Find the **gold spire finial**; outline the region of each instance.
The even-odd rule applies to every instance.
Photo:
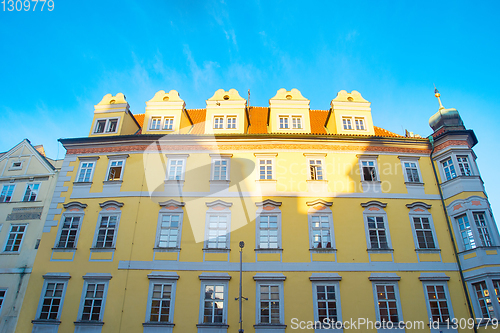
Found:
[[[438,90],[435,86],[434,84],[435,92],[435,96],[438,100],[440,105],[439,110],[444,109],[444,105],[443,107],[441,100],[440,99],[440,94]]]

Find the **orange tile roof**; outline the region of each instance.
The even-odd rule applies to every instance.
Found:
[[[267,134],[267,120],[269,107],[249,107],[250,126],[248,130],[248,134]]]
[[[191,130],[190,134],[204,134],[206,115],[206,109],[185,109],[188,114],[194,125],[193,129]]]
[[[143,127],[144,120],[145,114],[136,114],[134,115],[133,115],[135,119],[141,128]]]
[[[391,132],[379,127],[375,126],[374,125],[375,136],[388,137],[405,137],[400,135],[399,135],[395,133]]]
[[[310,118],[311,135],[312,134],[327,134],[325,127],[326,118],[327,118],[329,110],[310,110],[309,112]]]

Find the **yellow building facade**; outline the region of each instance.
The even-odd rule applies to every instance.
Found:
[[[25,299],[17,332],[237,332],[341,332],[351,330],[367,332],[411,331],[434,332],[474,332],[474,298],[469,303],[456,253],[454,239],[450,237],[448,219],[433,168],[443,171],[441,157],[452,144],[436,130],[434,141],[417,137],[403,137],[373,125],[370,103],[357,92],[340,91],[326,110],[310,110],[309,101],[296,89],[279,89],[267,107],[250,107],[236,90],[219,90],[207,100],[207,109],[188,109],[176,90],[158,92],[146,105],[145,114],[132,114],[123,94],[107,95],[96,106],[89,137],[60,139],[67,151],[52,203],[58,209],[45,222],[44,232],[27,292],[34,297]],[[488,204],[483,191],[462,191],[446,198],[446,210],[457,201]],[[469,251],[494,257],[495,245],[500,244],[493,216],[484,214],[491,241],[489,249]],[[476,264],[473,268],[489,274],[488,287],[493,287],[492,266]],[[476,168],[471,148],[476,142],[468,142],[469,164]],[[498,300],[492,296],[489,304],[497,302],[491,316],[497,317]],[[493,330],[493,321],[478,330]],[[240,298],[240,254],[242,297]],[[242,301],[241,323],[238,305]]]

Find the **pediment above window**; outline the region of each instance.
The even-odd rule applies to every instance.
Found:
[[[268,199],[265,200],[261,202],[256,202],[256,206],[261,208],[264,210],[271,210],[278,209],[282,204],[282,202],[278,202]]]
[[[86,208],[87,206],[87,204],[85,204],[75,201],[71,202],[70,202],[63,205],[64,208],[71,211],[80,211]]]
[[[116,210],[124,206],[124,203],[118,202],[114,200],[108,200],[108,201],[101,203],[99,203],[100,207],[106,210]]]
[[[185,206],[185,203],[174,200],[171,200],[173,199],[162,202],[160,202],[159,205],[163,208],[167,209],[172,210],[178,209]]]
[[[214,200],[216,201],[206,203],[206,206],[214,210],[225,210],[231,207],[233,204],[229,202],[225,202],[221,200]]]

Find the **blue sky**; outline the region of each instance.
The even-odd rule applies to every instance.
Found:
[[[58,137],[87,137],[95,104],[107,93],[124,92],[133,113],[143,113],[146,102],[159,90],[177,89],[189,108],[202,108],[217,89],[237,89],[243,97],[250,88],[252,105],[266,106],[279,88],[297,88],[310,100],[312,109],[326,109],[339,90],[357,90],[372,103],[372,113],[375,125],[400,134],[406,129],[427,137],[431,132],[427,119],[439,109],[433,93],[433,83],[440,90],[444,107],[458,109],[467,128],[474,129],[480,143],[475,148],[481,173],[494,210],[500,213],[500,181],[496,170],[499,159],[493,150],[498,143],[497,129],[500,125],[499,62],[500,34],[498,20],[500,1],[467,2],[463,1],[415,2],[395,1],[326,1],[320,2],[288,1],[134,1],[70,1],[54,0],[54,11],[11,12],[0,10],[0,122],[3,134],[0,138],[0,151],[6,151],[26,137],[34,144],[44,144],[49,158],[63,158],[64,150],[57,142]]]

